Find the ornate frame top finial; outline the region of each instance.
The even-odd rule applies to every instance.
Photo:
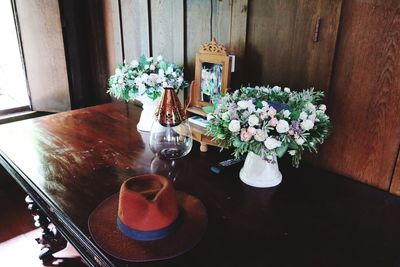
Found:
[[[229,54],[226,47],[216,41],[215,37],[213,37],[211,42],[202,44],[199,49],[200,54],[201,53],[210,54],[217,54],[221,55],[228,56]]]

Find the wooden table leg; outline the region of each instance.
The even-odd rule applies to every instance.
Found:
[[[28,208],[34,218],[34,226],[42,228],[42,234],[40,238],[36,238],[37,243],[42,245],[39,256],[39,259],[45,262],[49,261],[54,259],[53,254],[63,249],[67,246],[67,242],[57,229],[52,225],[50,221],[47,217],[40,209],[37,205],[31,198],[29,195],[25,198],[25,202],[28,204]]]
[[[208,147],[206,143],[200,142],[200,151],[203,152],[207,152],[208,151]]]

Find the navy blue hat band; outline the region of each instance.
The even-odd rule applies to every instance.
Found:
[[[156,230],[148,231],[144,231],[133,229],[124,224],[120,219],[121,218],[117,218],[117,224],[120,231],[126,236],[132,239],[143,241],[149,241],[161,239],[169,235],[175,231],[178,228],[182,221],[182,214],[180,214],[184,211],[180,211],[179,215],[177,217],[171,224],[166,227]]]

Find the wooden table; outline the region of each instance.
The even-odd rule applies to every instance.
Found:
[[[317,169],[304,163],[300,169],[293,169],[285,159],[280,162],[283,179],[282,185],[271,189],[255,189],[240,182],[238,175],[241,166],[234,167],[219,175],[210,172],[210,166],[230,156],[226,153],[219,153],[218,149],[212,148],[206,153],[200,153],[197,145],[189,155],[177,161],[171,170],[155,159],[148,146],[148,134],[139,134],[135,126],[138,120],[139,108],[120,103],[97,106],[33,119],[0,126],[0,143],[1,163],[59,230],[66,239],[72,243],[89,265],[96,266],[280,266],[400,266],[400,257],[398,251],[400,239],[400,203],[399,198],[331,173]],[[207,209],[209,220],[207,231],[198,245],[190,251],[174,259],[150,263],[136,264],[120,261],[104,253],[93,241],[88,231],[87,220],[93,209],[103,200],[118,190],[123,181],[132,176],[151,172],[158,172],[171,176],[176,188],[198,197]]]

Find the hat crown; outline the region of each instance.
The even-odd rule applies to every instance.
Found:
[[[158,230],[166,227],[173,223],[178,216],[179,212],[175,191],[170,181],[164,177],[157,175],[150,174],[148,175],[138,176],[125,181],[121,188],[120,193],[118,215],[119,219],[127,226],[130,228],[141,231],[149,231]]]

